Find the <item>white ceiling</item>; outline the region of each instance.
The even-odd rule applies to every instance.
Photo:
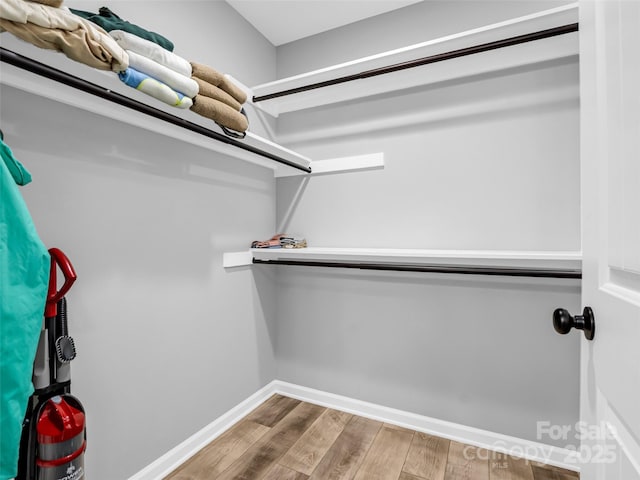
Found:
[[[370,17],[406,6],[424,0],[225,0],[273,44],[277,46]]]

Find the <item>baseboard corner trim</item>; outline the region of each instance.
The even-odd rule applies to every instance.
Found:
[[[275,381],[272,381],[246,399],[176,446],[132,476],[127,480],[159,480],[164,478],[212,441],[234,425],[271,396],[276,393]]]

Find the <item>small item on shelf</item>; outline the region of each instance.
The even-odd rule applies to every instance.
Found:
[[[283,248],[290,249],[307,248],[307,243],[306,239],[302,238],[288,237],[283,237],[279,240]]]
[[[286,248],[290,249],[295,248],[307,248],[307,243],[306,239],[289,235],[285,233],[281,233],[275,235],[268,240],[262,241],[253,241],[250,248]]]
[[[98,14],[75,9],[70,9],[71,12],[76,15],[92,22],[98,25],[108,32],[112,30],[122,30],[146,39],[159,45],[169,51],[173,51],[174,47],[173,43],[163,36],[157,33],[149,31],[137,25],[131,23],[122,19],[106,7],[101,7]]]

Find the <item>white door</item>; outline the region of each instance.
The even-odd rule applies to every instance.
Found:
[[[592,307],[596,325],[594,341],[582,340],[581,393],[580,427],[583,480],[640,480],[640,0],[580,0],[581,124],[583,274],[583,305]]]

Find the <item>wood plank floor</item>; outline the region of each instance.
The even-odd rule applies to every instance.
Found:
[[[578,473],[493,452],[315,405],[275,394],[229,430],[212,442],[169,475],[165,480],[578,480]]]

